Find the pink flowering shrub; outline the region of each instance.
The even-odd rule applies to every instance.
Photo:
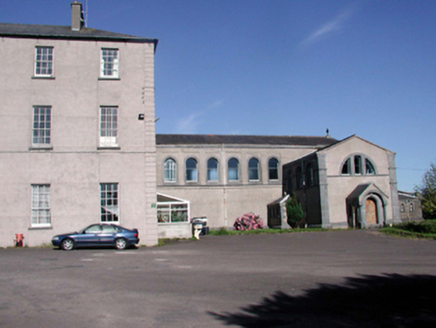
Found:
[[[236,219],[233,226],[235,231],[236,230],[255,230],[262,229],[264,228],[263,219],[253,213],[247,213]]]

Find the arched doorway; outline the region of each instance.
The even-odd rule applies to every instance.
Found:
[[[372,198],[368,198],[366,201],[365,205],[366,211],[366,221],[367,225],[375,225],[378,223],[377,212],[377,206],[376,201]]]

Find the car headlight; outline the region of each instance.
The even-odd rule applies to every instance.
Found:
[[[59,237],[53,237],[52,240],[59,240]]]

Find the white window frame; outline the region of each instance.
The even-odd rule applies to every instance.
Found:
[[[102,78],[115,79],[119,78],[119,49],[102,48],[101,51],[101,58],[100,77]]]
[[[219,161],[214,157],[212,157],[207,160],[207,181],[210,182],[218,182],[219,180]],[[212,172],[216,172],[216,178],[213,178],[213,176]],[[216,163],[216,167],[213,167],[209,164],[212,164],[213,161],[214,166]]]
[[[100,223],[111,223],[118,224],[120,220],[119,201],[119,188],[118,183],[100,183]]]
[[[277,158],[273,157],[268,160],[268,177],[269,181],[279,181],[280,177],[279,166],[279,162]],[[271,178],[271,176],[273,172],[275,172],[277,176],[277,178]],[[272,165],[273,163],[271,162],[274,162],[274,165]]]
[[[36,46],[35,51],[35,59],[34,72],[34,76],[39,77],[52,77],[54,73],[54,47],[50,46]]]
[[[240,171],[239,173],[240,164],[239,160],[235,157],[233,157],[229,159],[227,163],[227,169],[228,181],[231,182],[236,182],[240,181]],[[230,161],[234,161],[236,163],[236,167],[230,167]],[[235,178],[230,175],[237,174]],[[232,171],[232,174],[231,173]]]
[[[190,183],[199,181],[198,180],[198,163],[196,159],[192,157],[191,157],[187,159],[185,163],[186,167],[186,182],[190,182]],[[194,163],[195,163],[195,165],[190,167],[189,162]]]
[[[260,181],[260,162],[257,158],[253,157],[249,159],[248,166],[248,175],[249,181]],[[252,176],[253,173],[256,177],[254,179]],[[256,163],[255,167],[254,165],[253,167],[252,163]]]
[[[51,227],[51,209],[50,204],[51,200],[50,193],[50,184],[31,184],[31,227]]]
[[[100,147],[118,147],[118,107],[114,106],[100,106],[100,120],[99,125],[100,143]]]
[[[172,158],[167,158],[164,162],[164,182],[169,183],[175,183],[177,180],[177,165],[176,161]]]
[[[32,137],[32,146],[49,146],[51,143],[51,106],[33,106]]]

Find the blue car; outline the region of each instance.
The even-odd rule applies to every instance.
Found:
[[[130,230],[114,224],[93,224],[77,232],[57,235],[52,238],[52,243],[54,247],[58,247],[67,251],[79,247],[105,247],[109,246],[114,247],[119,250],[123,250],[128,247],[139,243],[139,233],[137,229],[132,229]]]

